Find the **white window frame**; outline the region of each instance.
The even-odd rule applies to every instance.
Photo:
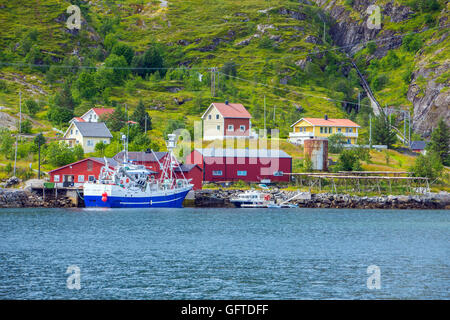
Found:
[[[79,183],[84,183],[85,181],[85,176],[83,175],[78,175],[78,177],[77,178]]]
[[[216,127],[219,132],[221,130],[221,126],[220,125],[216,125],[218,126]]]
[[[245,132],[246,128],[246,126],[244,125],[240,125],[240,130],[241,132]]]
[[[208,120],[211,120],[212,119],[212,115],[210,115],[212,114],[208,115]]]
[[[60,182],[60,175],[54,175],[54,182],[56,183]]]
[[[93,141],[90,139],[88,139],[87,142],[87,146],[93,146]]]
[[[219,114],[216,114],[216,119],[217,121],[220,117]]]
[[[213,176],[222,176],[223,174],[222,170],[213,170],[212,173]]]
[[[234,131],[234,125],[228,125],[228,131]]]

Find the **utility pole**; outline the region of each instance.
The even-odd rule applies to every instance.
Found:
[[[369,131],[370,129],[369,134],[369,146],[371,149],[372,145],[372,132],[371,117],[371,113],[369,116],[369,129],[370,127]]]
[[[211,91],[212,97],[215,97],[215,67],[212,67],[211,70]]]
[[[360,93],[358,90],[358,108],[357,112],[359,113],[360,109]]]
[[[403,110],[404,117],[403,121],[404,119],[404,144],[406,147],[406,112],[407,111]]]
[[[275,127],[276,113],[276,105],[274,105],[273,118],[273,123]]]
[[[325,38],[326,40],[325,36],[326,32],[326,24],[324,20],[323,36],[323,43],[325,43]]]
[[[19,130],[16,136],[15,156],[14,165],[14,171],[13,176],[16,176],[16,172],[17,154],[18,142],[18,138],[21,132],[21,122],[22,118],[21,113],[21,91],[19,91],[19,115],[20,113],[19,120]]]
[[[408,137],[409,144],[409,148],[411,148],[411,122],[410,111],[408,111],[408,117],[409,133],[409,139]]]
[[[266,136],[266,98],[264,94],[264,133]]]
[[[147,113],[145,116],[145,135],[147,132]]]

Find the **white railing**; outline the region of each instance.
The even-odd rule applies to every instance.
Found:
[[[314,133],[312,132],[291,132],[290,134],[289,132],[289,137],[292,138],[297,138],[310,137],[314,137]]]

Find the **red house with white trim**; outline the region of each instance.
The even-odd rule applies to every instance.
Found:
[[[284,173],[292,173],[292,157],[282,150],[252,149],[218,149],[211,148],[207,149],[195,149],[186,159],[186,164],[196,164],[203,169],[203,182],[225,182],[242,180],[248,182],[260,182],[264,183],[279,182],[289,182],[289,176]]]
[[[230,103],[227,101],[224,103],[212,103],[201,117],[203,121],[203,140],[214,140],[218,139],[222,140],[228,138],[250,138],[254,136],[251,129],[251,115],[242,104]]]
[[[188,179],[192,179],[190,183],[194,184],[193,190],[201,190],[202,188],[203,176],[202,170],[198,165],[194,164],[182,164],[174,170],[177,178],[180,179],[184,178]]]
[[[106,117],[110,115],[114,112],[114,108],[92,108],[80,117],[75,117],[69,122],[101,122],[101,116]]]
[[[98,180],[101,168],[106,164],[103,158],[98,158],[92,157],[90,158],[84,159],[74,163],[69,164],[59,168],[53,170],[49,172],[50,178],[50,182],[54,182],[59,187],[66,187],[73,186],[78,187],[82,186],[85,182]],[[109,167],[113,168],[117,166],[117,162],[112,158],[107,159]]]

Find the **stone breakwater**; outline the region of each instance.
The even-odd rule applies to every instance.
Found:
[[[405,195],[389,195],[369,197],[367,196],[353,196],[345,194],[337,194],[327,193],[313,194],[306,192],[301,193],[281,190],[272,190],[269,192],[278,204],[297,195],[299,196],[290,202],[296,204],[300,207],[309,208],[344,208],[367,209],[450,209],[450,193],[432,193],[424,195],[413,195],[409,196]],[[245,191],[242,190],[202,190],[195,193],[195,207],[234,207],[230,200],[234,196]]]
[[[70,207],[74,207],[74,206],[71,200],[64,196],[56,198],[49,198],[44,201],[43,197],[29,191],[16,189],[0,189],[0,208],[23,208],[44,207],[53,208],[51,207],[61,208]]]

